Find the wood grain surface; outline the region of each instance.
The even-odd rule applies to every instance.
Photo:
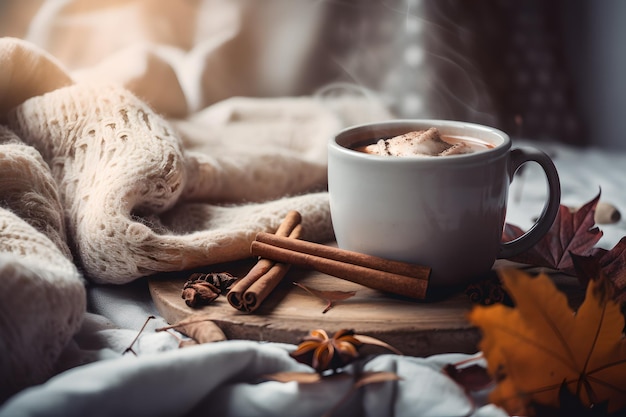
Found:
[[[182,287],[190,273],[165,274],[149,278],[150,292],[160,314],[170,323],[175,323],[194,313],[201,313],[216,323],[229,339],[243,339],[297,344],[310,330],[321,328],[330,333],[344,328],[353,329],[358,333],[376,337],[394,346],[406,355],[421,356],[451,352],[476,353],[480,334],[465,318],[472,305],[465,294],[458,293],[435,300],[419,301],[383,293],[343,280],[314,271],[292,267],[283,280],[255,313],[245,313],[235,309],[228,302],[225,296],[221,296],[210,305],[195,309],[187,306],[181,296]],[[356,291],[356,295],[344,301],[339,301],[329,312],[323,313],[326,303],[312,296],[293,284],[293,281],[318,290]],[[241,278],[255,264],[252,260],[212,266],[201,272],[227,272]],[[580,303],[582,292],[571,278],[563,278],[561,283],[575,306]]]

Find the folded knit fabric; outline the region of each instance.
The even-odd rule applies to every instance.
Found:
[[[249,257],[250,243],[259,231],[273,232],[290,209],[302,212],[304,238],[321,242],[332,238],[326,186],[326,141],[342,126],[389,117],[382,107],[359,100],[327,100],[316,97],[265,99],[231,98],[181,120],[166,120],[125,86],[75,81],[51,56],[22,40],[0,38],[0,99],[0,233],[0,352],[0,402],[22,388],[42,382],[54,375],[60,357],[80,327],[86,310],[86,293],[83,277],[98,283],[122,284],[158,272],[182,270]],[[151,80],[155,89],[161,86],[157,80]]]
[[[83,281],[73,262],[65,240],[64,218],[55,183],[45,163],[35,149],[22,143],[16,135],[0,124],[0,282],[2,286],[0,293],[0,353],[0,403],[10,395],[25,387],[43,382],[54,373],[54,366],[66,345],[80,326],[86,309],[85,290]]]
[[[180,138],[167,121],[156,114],[142,101],[122,87],[85,84],[75,84],[27,100],[7,115],[9,126],[27,143],[39,150],[50,168],[59,188],[67,222],[67,229],[77,260],[88,278],[101,283],[125,283],[156,272],[180,270],[249,257],[249,245],[259,231],[273,231],[288,211],[293,209],[301,211],[307,237],[316,241],[332,237],[326,194],[322,192],[290,197],[276,198],[308,191],[315,185],[304,180],[312,175],[321,189],[325,180],[325,167],[320,163],[315,174],[308,165],[298,171],[287,156],[259,162],[252,169],[242,162],[254,160],[254,154],[247,159],[240,159],[240,164],[224,163],[217,157],[186,156]],[[239,184],[240,195],[250,194],[253,201],[262,201],[264,196],[272,201],[223,206],[190,201],[206,198],[222,189],[221,182],[244,171],[248,172],[248,183]],[[297,179],[274,184],[264,193],[255,195],[254,190],[278,177]]]

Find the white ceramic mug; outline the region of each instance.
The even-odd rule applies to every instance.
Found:
[[[555,220],[560,204],[560,182],[555,166],[546,154],[534,148],[511,149],[510,137],[500,130],[476,124],[442,120],[397,120],[350,127],[340,132],[328,142],[328,182],[331,216],[337,244],[341,248],[386,258],[424,265],[432,267],[430,287],[466,285],[490,270],[497,258],[507,258],[527,250],[545,235]],[[491,148],[479,152],[452,156],[418,157],[379,156],[353,150],[354,145],[365,141],[390,137],[431,127],[437,127],[442,135],[466,136],[489,144]],[[545,172],[548,184],[547,201],[538,220],[527,233],[511,242],[502,242],[509,186],[516,170],[529,160],[538,163]]]

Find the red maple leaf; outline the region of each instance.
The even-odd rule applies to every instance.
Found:
[[[509,260],[535,266],[551,268],[570,275],[577,275],[570,253],[582,256],[590,256],[598,253],[599,249],[593,247],[603,235],[599,228],[595,226],[594,213],[600,197],[600,191],[597,196],[575,212],[571,212],[567,206],[561,205],[554,223],[544,238],[529,250],[518,255],[508,258]],[[522,235],[524,231],[517,226],[506,223],[503,235],[504,240],[512,240]]]
[[[614,284],[616,292],[615,299],[619,302],[626,302],[626,237],[623,237],[614,248],[604,253],[600,252],[601,256],[599,260],[603,272],[608,279]]]
[[[582,285],[586,286],[589,281],[601,273],[613,284],[614,290],[614,299],[618,302],[622,303],[626,302],[626,237],[624,237],[610,250],[599,249],[589,256],[578,256],[575,254],[571,254],[577,274]]]

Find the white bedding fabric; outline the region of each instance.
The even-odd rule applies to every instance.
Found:
[[[152,305],[145,280],[121,286],[92,286],[88,288],[89,310],[81,327],[61,360],[60,367],[76,366],[82,362],[92,362],[61,373],[44,384],[25,390],[8,401],[0,410],[0,416],[81,416],[85,415],[170,416],[205,415],[236,416],[275,416],[280,415],[319,416],[342,398],[348,389],[345,382],[297,387],[296,383],[258,382],[260,375],[279,371],[308,369],[287,358],[287,353],[295,346],[245,341],[228,341],[182,349],[177,348],[178,341],[165,333],[155,333],[154,329],[165,324]],[[477,397],[474,406],[454,382],[442,376],[440,369],[447,364],[467,359],[468,355],[451,353],[422,358],[385,355],[357,364],[367,370],[384,370],[398,372],[403,378],[402,382],[368,386],[352,397],[336,415],[391,416],[506,416],[503,411],[485,403],[483,395]],[[603,201],[611,202],[623,212],[626,205],[624,170],[626,155],[598,150],[578,150],[556,145],[543,146],[553,156],[561,177],[564,204],[578,206],[592,199],[601,187]],[[543,174],[529,165],[521,182],[517,177],[511,188],[508,221],[526,227],[540,211],[543,201]],[[599,226],[604,233],[599,245],[609,249],[626,234],[626,221],[622,219],[619,223]],[[138,357],[121,353],[128,347],[147,318],[152,313],[158,318],[151,321],[135,346]],[[519,203],[514,200],[521,186],[523,193]]]
[[[268,16],[280,10],[287,14],[302,6],[295,2],[267,1],[266,16],[248,8],[253,2],[223,1],[175,2],[133,1],[104,2],[68,0],[46,2],[34,17],[25,41],[0,38],[0,127],[28,133],[29,129],[14,120],[15,112],[38,111],[52,98],[84,90],[82,86],[107,83],[140,98],[133,106],[149,105],[155,112],[149,116],[173,126],[180,138],[183,172],[198,174],[198,166],[208,182],[185,191],[199,199],[193,215],[179,217],[178,229],[200,233],[205,240],[200,243],[184,241],[186,247],[219,241],[218,256],[241,257],[255,231],[275,229],[285,211],[296,205],[307,213],[314,231],[313,238],[323,239],[332,234],[323,190],[326,139],[342,126],[392,117],[374,96],[342,97],[292,96],[307,71],[300,49],[276,42],[251,42],[261,36],[280,41],[286,34],[299,33],[299,45],[308,45],[316,35],[316,7],[307,8],[310,19],[293,27],[268,24]],[[21,358],[25,366],[7,366],[15,379],[32,380],[30,372],[41,372],[38,381],[0,404],[0,416],[175,416],[208,415],[230,416],[321,415],[346,395],[350,383],[340,380],[305,386],[293,383],[263,382],[262,375],[272,372],[307,369],[287,356],[295,346],[235,340],[180,349],[174,336],[153,330],[166,324],[152,305],[145,279],[132,276],[93,276],[68,262],[63,220],[35,228],[15,216],[17,202],[7,210],[1,211],[0,232],[17,223],[19,235],[1,232],[22,244],[26,236],[37,236],[37,257],[20,257],[20,245],[1,242],[0,266],[15,272],[11,287],[4,286],[0,308],[0,347],[7,350],[9,329],[42,329],[40,335],[9,334],[24,346],[24,351],[2,351],[3,358]],[[391,416],[505,416],[505,412],[485,403],[485,392],[470,398],[440,370],[444,365],[468,358],[466,354],[444,353],[426,358],[386,355],[359,361],[353,367],[397,372],[404,380],[368,386],[353,394],[336,415]],[[581,206],[602,190],[602,200],[626,211],[625,154],[594,149],[580,150],[553,144],[540,144],[553,157],[561,177],[564,205]],[[537,167],[529,166],[512,183],[507,221],[526,228],[542,209],[545,191],[543,175]],[[40,170],[37,185],[55,181],[65,191],[65,177],[44,167],[52,161],[45,154],[45,142],[11,137],[14,132],[1,130],[0,147],[12,141],[10,151]],[[20,303],[15,291],[56,276],[73,290],[70,298],[32,304]],[[262,182],[249,175],[270,160],[274,179],[296,175],[309,180],[264,188]],[[600,227],[605,234],[598,245],[609,249],[626,234],[626,220]],[[58,194],[44,187],[36,192],[47,197],[50,213],[74,200],[64,191]],[[261,48],[260,57],[235,60],[233,53],[244,45]],[[36,355],[50,340],[65,342],[48,361]],[[149,315],[155,315],[133,347],[138,356],[124,353]],[[64,334],[43,331],[55,320],[68,319]],[[249,213],[250,206],[257,217],[241,225],[227,214]],[[184,201],[173,198],[174,211],[190,213]],[[74,243],[82,236],[70,218],[68,227]],[[278,98],[244,98],[237,95],[263,95],[269,91]],[[272,64],[286,53],[291,58],[278,67]],[[24,312],[6,310],[6,305],[30,308]],[[65,294],[65,287],[52,287],[50,294]],[[3,183],[3,199],[10,187],[20,181]],[[244,66],[233,74],[233,62]],[[23,317],[35,320],[32,328]],[[223,202],[230,211],[218,208]]]

